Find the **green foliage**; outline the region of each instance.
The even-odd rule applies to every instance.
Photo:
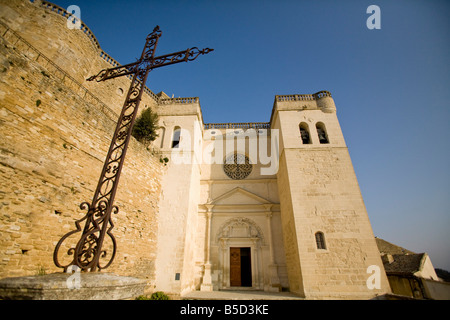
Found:
[[[159,292],[154,292],[150,297],[148,296],[139,296],[134,300],[170,300],[169,296],[167,296],[164,292],[158,291]]]
[[[133,137],[134,137],[139,141],[143,143],[148,143],[155,140],[158,136],[157,131],[160,128],[157,124],[159,119],[158,115],[149,108],[144,110],[140,116],[136,121],[133,128],[132,133]]]
[[[170,300],[169,296],[168,296],[163,292],[159,291],[157,292],[156,292],[152,294],[150,299],[153,300]]]
[[[35,275],[39,276],[46,275],[46,270],[44,266],[40,265],[38,265],[38,267],[35,273]]]
[[[437,268],[435,268],[435,271],[438,277],[442,279],[442,280],[446,282],[450,282],[450,272],[446,270]]]
[[[159,161],[165,165],[166,166],[169,160],[167,157],[162,158],[161,156],[159,160]]]

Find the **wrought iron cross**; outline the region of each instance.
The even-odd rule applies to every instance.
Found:
[[[120,176],[133,126],[149,72],[153,69],[182,62],[194,61],[199,55],[206,54],[214,50],[207,48],[200,50],[195,47],[186,50],[160,56],[154,57],[156,46],[162,33],[157,25],[147,37],[145,45],[139,60],[133,63],[117,67],[101,70],[98,74],[87,79],[89,81],[95,80],[98,82],[122,76],[133,75],[131,83],[108,151],[92,202],[82,202],[80,208],[87,211],[85,216],[75,222],[76,230],[70,231],[60,239],[55,248],[53,257],[55,266],[64,268],[65,273],[68,268],[76,266],[83,271],[99,271],[110,266],[115,256],[116,250],[116,240],[111,232],[114,226],[110,214],[118,212],[118,207],[113,204]],[[63,265],[59,262],[58,253],[64,241],[73,235],[82,231],[81,236],[75,246],[68,249],[67,254],[74,257],[70,263]],[[108,254],[107,250],[102,248],[106,234],[110,237],[112,244],[112,253]],[[109,259],[103,266],[100,262],[100,258],[104,258],[109,255]],[[85,221],[83,232],[80,224]]]

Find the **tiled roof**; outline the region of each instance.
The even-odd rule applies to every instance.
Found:
[[[393,259],[392,263],[386,262],[383,264],[387,274],[391,273],[404,274],[412,275],[417,272],[421,270],[421,266],[422,260],[425,254],[424,252],[420,254],[402,254],[392,255]]]
[[[415,253],[411,251],[401,247],[393,244],[385,240],[376,237],[376,242],[382,258],[385,270],[387,274],[395,274],[412,275],[417,272],[421,270],[422,260],[424,259],[425,253]]]
[[[376,237],[376,242],[381,255],[388,254],[394,255],[399,254],[415,254],[415,253],[399,246],[393,244],[385,240]]]

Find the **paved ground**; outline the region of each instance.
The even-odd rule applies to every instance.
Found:
[[[246,290],[224,290],[222,291],[214,291],[210,292],[194,291],[181,297],[181,299],[204,300],[303,300],[303,299],[291,293],[287,292],[283,292],[277,293],[260,291]]]

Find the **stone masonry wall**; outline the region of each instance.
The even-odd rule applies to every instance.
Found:
[[[278,173],[278,182],[279,186],[286,186],[279,189],[281,214],[281,219],[283,234],[283,242],[286,255],[286,264],[289,281],[290,291],[295,293],[301,296],[305,296],[303,285],[303,281],[299,258],[298,243],[292,205],[292,198],[288,188],[290,188],[287,168],[286,163],[285,155],[283,152],[280,156],[280,165]]]
[[[347,149],[343,148],[328,148],[330,149],[285,150],[287,159],[288,175],[292,176],[292,171],[298,172],[302,178],[291,182],[291,192],[297,195],[293,200],[294,216],[299,247],[300,261],[306,296],[324,297],[333,296],[339,298],[355,296],[361,297],[374,295],[384,291],[380,290],[368,290],[366,283],[368,276],[366,270],[371,265],[377,265],[382,270],[383,266],[374,242],[374,238],[350,160]],[[326,250],[317,249],[314,234],[319,231],[325,234]],[[388,288],[385,277],[381,277],[382,289]]]
[[[115,126],[114,116],[102,109],[98,102],[92,103],[70,82],[61,81],[59,71],[38,59],[25,55],[21,42],[14,43],[8,42],[13,38],[5,36],[0,38],[0,278],[62,271],[53,264],[53,251],[58,240],[66,233],[75,229],[75,220],[82,218],[85,212],[78,207],[84,201],[91,201]],[[119,208],[119,213],[113,216],[114,227],[113,231],[118,247],[114,263],[105,271],[148,279],[149,290],[153,289],[157,239],[157,218],[161,176],[165,168],[154,155],[132,137],[125,162],[115,203]],[[11,1],[11,7],[22,5],[28,10],[38,10],[26,1]],[[47,28],[54,31],[51,23],[60,23],[57,15],[47,15]],[[114,97],[117,88],[104,89],[102,96]],[[85,46],[86,56],[94,49]],[[72,42],[71,45],[80,47],[86,44]],[[93,61],[102,59],[91,54]],[[1,35],[5,34],[5,28],[1,27]],[[123,100],[122,96],[118,101],[119,107]],[[1,19],[5,24],[9,19]]]
[[[33,4],[27,0],[0,0],[0,20],[14,30],[35,48],[44,54],[60,68],[70,75],[76,81],[91,92],[118,115],[122,107],[130,82],[130,78],[122,77],[102,82],[89,82],[85,80],[103,69],[117,66],[117,62],[110,57],[100,48],[95,36],[83,30],[67,29],[67,17],[61,9],[45,6],[41,0],[35,0]],[[147,91],[142,96],[141,110],[146,106],[155,106],[156,102],[153,93]],[[84,90],[72,86],[74,91],[84,95]],[[136,56],[140,54],[141,47],[137,48]],[[133,62],[124,60],[123,64]],[[38,58],[39,63],[43,60]]]

